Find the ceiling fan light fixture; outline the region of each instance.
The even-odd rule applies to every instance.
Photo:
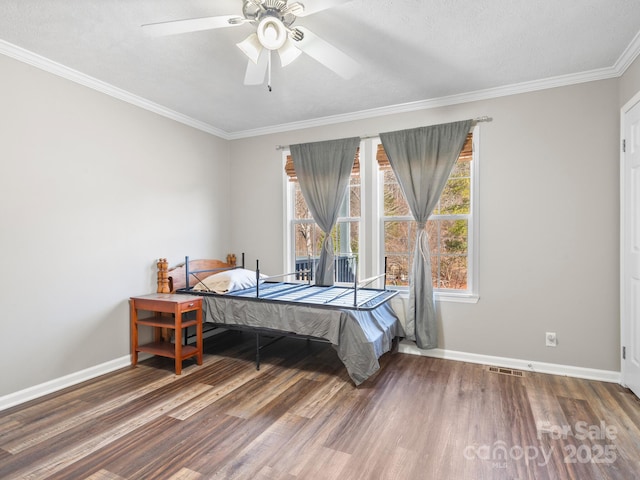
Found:
[[[241,17],[232,17],[234,18],[230,18],[228,21],[229,24],[234,26],[236,25],[240,25],[246,22],[247,21],[245,18]]]
[[[286,8],[283,12],[283,15],[290,14],[297,16],[298,16],[304,13],[304,6],[303,4],[298,2],[293,2],[295,3],[288,4]]]
[[[290,37],[297,42],[302,41],[304,37],[304,33],[299,29],[295,28],[290,31]]]
[[[263,47],[256,33],[252,33],[254,34],[249,35],[245,40],[237,44],[236,44],[242,51],[252,62],[257,64],[261,52]]]
[[[259,23],[257,29],[257,36],[260,43],[263,47],[272,50],[277,50],[284,45],[288,37],[288,32],[282,21],[275,17],[271,16],[265,16]]]
[[[278,51],[279,56],[282,67],[286,66],[294,61],[302,52],[302,51],[298,49],[290,38],[288,38],[281,48]]]

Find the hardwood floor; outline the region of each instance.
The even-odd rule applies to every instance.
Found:
[[[155,358],[0,413],[0,478],[121,480],[272,479],[381,479],[418,480],[433,479],[640,479],[640,401],[620,385],[525,372],[523,377],[494,373],[479,365],[400,354],[385,354],[380,372],[356,389],[331,346],[294,339],[283,339],[263,351],[261,371],[256,371],[253,362],[254,339],[230,332],[206,341],[203,366],[186,360],[182,376],[173,375],[173,360]]]

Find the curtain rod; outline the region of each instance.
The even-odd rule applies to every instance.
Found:
[[[483,116],[472,119],[472,127],[482,122],[489,122],[493,121],[493,118],[488,116]],[[275,149],[278,150],[285,150],[289,148],[289,145],[276,145]],[[365,135],[360,137],[361,140],[373,138],[378,137],[378,135]]]

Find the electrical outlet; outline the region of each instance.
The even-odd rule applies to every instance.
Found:
[[[557,340],[556,333],[554,332],[546,332],[545,336],[546,346],[551,347],[556,347],[557,345]]]

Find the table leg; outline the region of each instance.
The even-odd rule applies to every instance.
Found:
[[[196,346],[198,350],[197,359],[197,364],[202,366],[203,360],[203,331],[202,312],[201,308],[196,311],[196,318],[197,322],[196,327]]]
[[[137,314],[137,310],[135,306],[135,302],[132,300],[129,301],[130,307],[130,317],[131,339],[131,360],[132,366],[137,365],[138,359],[138,354],[137,350],[138,344],[138,335]]]
[[[176,305],[174,314],[175,326],[174,334],[175,356],[175,369],[176,375],[180,375],[182,368],[182,313],[179,305]]]

